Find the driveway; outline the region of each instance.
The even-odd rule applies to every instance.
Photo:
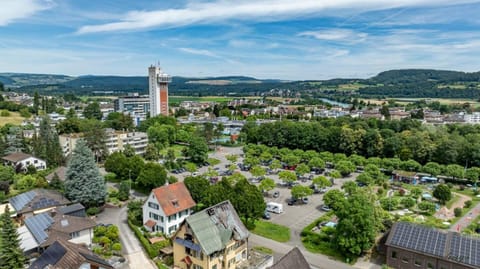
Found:
[[[480,214],[480,203],[478,203],[478,204],[467,212],[463,217],[459,219],[456,223],[452,224],[450,230],[460,232],[464,229],[471,224],[471,222],[477,218]]]
[[[98,215],[96,219],[97,223],[112,224],[116,225],[119,229],[120,236],[120,240],[123,248],[122,252],[127,260],[129,265],[129,268],[134,269],[140,268],[145,269],[155,269],[157,268],[151,260],[146,256],[140,243],[131,230],[128,226],[127,221],[127,207],[125,206],[121,208],[106,208],[102,213]]]

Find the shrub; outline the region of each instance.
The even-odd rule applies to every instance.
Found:
[[[129,226],[134,232],[136,236],[140,241],[142,245],[146,251],[149,257],[152,258],[156,257],[158,253],[155,250],[151,245],[149,241],[145,238],[144,234],[139,230],[139,228],[132,224],[133,223],[129,220],[127,221]]]
[[[404,197],[406,198],[402,198],[401,203],[405,208],[410,208],[414,206],[415,204],[415,199],[408,197]]]
[[[454,209],[454,213],[455,217],[460,217],[462,214],[462,209],[458,207]]]
[[[114,173],[111,172],[107,173],[104,177],[105,181],[114,182],[115,182],[117,178],[116,179],[116,174]]]
[[[431,202],[423,201],[418,204],[418,208],[421,210],[426,211],[429,213],[433,213],[435,210],[435,204]]]
[[[381,186],[379,189],[378,187],[377,193],[379,196],[383,195],[384,191],[384,190]]]
[[[88,214],[86,215],[92,216],[98,214],[100,212],[99,208],[95,207],[92,207],[88,208],[86,212]]]
[[[6,110],[2,110],[0,113],[0,116],[3,117],[9,117],[10,116],[10,112]]]
[[[472,205],[472,200],[467,200],[466,202],[465,200],[464,207],[465,208],[470,208]]]
[[[112,248],[113,251],[117,251],[118,252],[122,250],[122,247],[120,243],[114,243],[111,248]]]

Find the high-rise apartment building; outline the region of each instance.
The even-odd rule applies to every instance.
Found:
[[[171,76],[163,73],[159,66],[151,65],[148,70],[149,74],[149,88],[150,110],[150,116],[154,117],[161,114],[162,115],[168,116],[169,112],[168,99],[168,85],[171,81]]]

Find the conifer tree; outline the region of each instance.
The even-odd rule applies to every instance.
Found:
[[[33,142],[33,151],[36,156],[42,159],[46,160],[48,166],[55,167],[63,163],[63,155],[62,150],[60,144],[58,135],[51,125],[49,118],[45,115],[40,123],[40,127],[39,134],[34,137]]]
[[[80,139],[77,143],[67,167],[65,185],[65,194],[67,198],[73,201],[79,202],[88,207],[104,203],[106,195],[106,189],[104,179],[100,174],[95,162],[95,158],[92,152],[88,147],[83,139]]]
[[[24,268],[25,258],[22,250],[20,247],[20,240],[15,226],[12,220],[10,215],[10,211],[8,205],[5,207],[5,211],[0,217],[0,269],[19,269]]]

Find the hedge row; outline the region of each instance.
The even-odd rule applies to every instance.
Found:
[[[136,226],[132,224],[130,220],[128,220],[128,224],[129,226],[134,232],[136,236],[140,241],[146,251],[148,255],[151,259],[157,256],[159,254],[158,253],[150,243],[144,236],[142,232]]]

